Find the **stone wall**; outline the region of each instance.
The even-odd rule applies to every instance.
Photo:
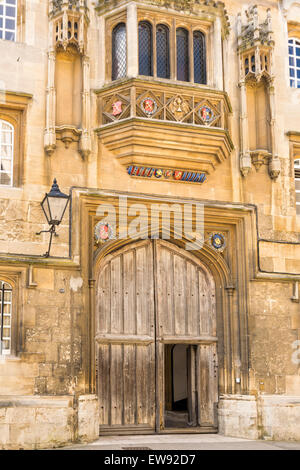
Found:
[[[252,395],[245,396],[233,395],[223,395],[220,399],[218,412],[219,418],[219,432],[224,435],[234,437],[241,437],[247,439],[286,440],[291,440],[300,441],[300,396],[296,397],[273,395],[260,395],[256,396]]]
[[[0,449],[42,449],[59,447],[74,442],[84,442],[95,440],[98,436],[99,431],[97,405],[98,401],[95,396],[79,396],[77,403],[72,396],[28,396],[15,397],[5,396],[0,396]]]
[[[300,333],[299,325],[300,315],[299,303],[292,301],[293,293],[293,282],[268,282],[258,281],[250,283],[250,306],[248,322],[249,330],[250,370],[250,390],[252,394],[258,391],[269,394],[300,395],[299,380],[300,366],[294,359],[295,345]]]

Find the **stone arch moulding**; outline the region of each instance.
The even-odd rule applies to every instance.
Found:
[[[239,292],[234,285],[230,269],[226,261],[211,248],[205,244],[203,249],[193,252],[184,251],[184,247],[186,240],[176,240],[173,232],[171,241],[166,241],[160,240],[160,243],[166,243],[175,250],[180,250],[188,258],[192,259],[212,275],[216,286],[217,320],[219,367],[219,395],[229,393],[247,393],[248,385],[248,365],[247,361],[248,355],[242,352],[243,347],[241,345],[242,337],[247,338],[247,321],[239,316],[241,312],[238,307],[238,300]],[[122,248],[138,242],[138,240],[122,239],[124,240],[113,240],[106,243],[95,251],[91,261],[92,263],[90,276],[93,280],[93,289],[90,289],[91,298],[89,303],[93,304],[93,313],[94,317],[96,313],[95,305],[96,293],[94,289],[97,285],[97,279],[101,264],[108,257],[113,257],[116,252]],[[242,383],[237,385],[236,378],[240,378]],[[90,323],[95,326],[95,317]],[[139,238],[139,242],[145,242],[145,239]],[[91,379],[95,387],[95,377]],[[94,330],[90,341],[93,341]],[[95,373],[91,370],[91,376]],[[93,368],[93,359],[91,365]]]

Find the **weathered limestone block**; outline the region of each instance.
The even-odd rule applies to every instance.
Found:
[[[234,437],[241,437],[247,439],[258,439],[259,437],[257,417],[257,409],[255,396],[245,395],[223,395],[220,399],[218,408],[219,424],[219,432],[224,435]]]
[[[45,397],[37,396],[20,396],[16,397],[6,396],[0,396],[0,449],[40,449],[53,448],[69,444],[78,440],[88,442],[96,439],[99,433],[98,412],[98,401],[96,396],[92,395],[79,396],[77,408],[74,404],[73,397],[69,396],[49,396]]]
[[[262,438],[276,440],[300,440],[300,395],[294,397],[288,396],[264,395],[260,397],[261,403],[262,429]]]
[[[99,412],[98,397],[94,395],[84,395],[78,397],[78,440],[82,442],[86,442],[94,440],[98,438],[99,434]]]

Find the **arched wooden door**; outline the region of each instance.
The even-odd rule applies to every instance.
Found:
[[[118,433],[149,432],[162,431],[165,427],[165,357],[167,345],[178,344],[187,344],[188,358],[188,391],[189,422],[196,432],[202,427],[211,430],[216,429],[216,406],[218,399],[217,373],[215,285],[212,276],[198,261],[195,257],[168,242],[147,240],[126,246],[103,260],[97,277],[96,323],[96,347],[97,381],[100,411],[100,432]]]

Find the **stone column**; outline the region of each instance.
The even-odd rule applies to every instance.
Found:
[[[275,99],[275,95],[274,86],[272,82],[269,87],[269,91],[270,113],[270,125],[271,143],[272,155],[271,159],[269,163],[269,173],[271,178],[275,180],[277,179],[279,175],[281,170],[281,166],[278,154],[277,131],[276,120]],[[272,52],[269,56],[271,57]],[[271,60],[272,62],[272,57]]]
[[[251,171],[251,158],[249,150],[248,122],[247,104],[246,85],[245,81],[243,80],[239,82],[240,92],[240,169],[244,177]]]
[[[83,159],[87,158],[91,151],[90,123],[90,89],[89,85],[90,79],[90,68],[89,59],[87,56],[83,56],[82,61],[83,84],[82,101],[82,132],[79,149],[81,156],[82,154]]]
[[[214,24],[213,39],[214,63],[214,84],[215,88],[219,90],[223,90],[223,69],[222,46],[222,40],[221,21],[219,17],[216,17]]]
[[[46,127],[44,137],[44,145],[45,151],[49,156],[53,153],[56,146],[55,120],[56,110],[56,101],[55,78],[55,69],[56,55],[55,51],[52,47],[48,53],[48,81],[46,93]]]
[[[137,7],[135,3],[127,5],[127,73],[128,77],[136,77],[138,74],[138,35],[137,12]]]
[[[98,67],[98,72],[97,87],[100,87],[99,88],[103,86],[106,80],[106,70],[105,66],[106,60],[106,47],[108,47],[108,45],[106,45],[105,28],[105,20],[103,16],[98,17],[98,30],[99,34],[98,38],[99,42]]]

